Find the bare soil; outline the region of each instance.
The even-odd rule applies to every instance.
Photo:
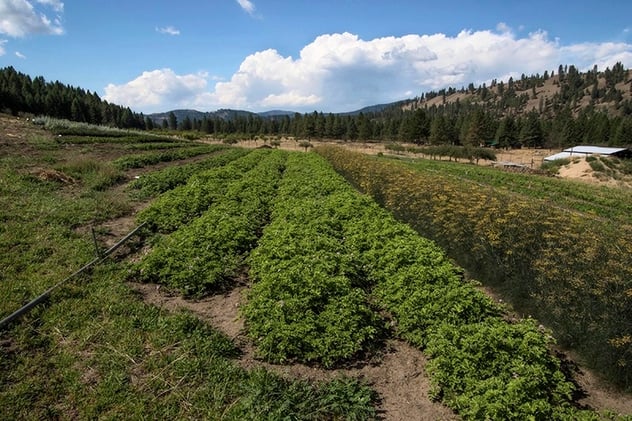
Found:
[[[144,301],[170,311],[178,311],[185,309],[214,326],[236,342],[243,351],[238,363],[246,369],[264,368],[287,378],[320,381],[330,380],[342,375],[366,381],[379,394],[381,401],[378,410],[385,420],[401,421],[408,420],[454,420],[458,418],[450,409],[430,399],[428,393],[431,385],[424,368],[428,359],[419,351],[400,340],[388,340],[384,353],[379,360],[356,367],[328,370],[319,367],[300,364],[277,365],[264,362],[256,358],[255,350],[245,334],[244,323],[239,313],[239,307],[247,287],[239,287],[222,295],[217,295],[198,300],[186,300],[176,295],[171,294],[157,285],[130,283],[131,288],[138,292]]]
[[[244,322],[239,313],[239,308],[249,287],[243,285],[221,295],[216,295],[196,300],[187,300],[156,284],[129,283],[130,287],[146,302],[173,312],[186,310],[220,330],[234,341],[243,351],[238,363],[246,369],[257,368],[265,368],[287,378],[320,381],[330,380],[341,375],[364,380],[379,394],[381,401],[378,409],[385,420],[453,420],[459,418],[450,409],[429,399],[431,384],[425,369],[427,359],[422,352],[399,340],[392,339],[387,341],[383,354],[375,361],[366,362],[357,367],[327,370],[320,367],[295,363],[283,365],[271,364],[258,359],[254,347],[245,334]],[[632,414],[632,396],[616,390],[601,379],[592,371],[578,367],[574,379],[583,390],[585,396],[578,401],[578,405],[600,411],[605,410],[621,415]],[[564,351],[573,360],[577,360],[570,352]]]

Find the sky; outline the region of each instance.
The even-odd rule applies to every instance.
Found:
[[[0,68],[10,66],[21,72],[96,92],[101,98],[145,114],[187,108],[210,112],[224,107],[259,112],[273,110],[344,112],[415,97],[429,91],[497,81],[556,70],[560,64],[574,65],[581,70],[610,67],[618,61],[632,68],[632,1],[490,0],[471,1],[357,0],[180,0],[176,2],[163,0],[0,0]]]

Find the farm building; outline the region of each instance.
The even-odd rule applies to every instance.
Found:
[[[625,148],[598,147],[596,146],[576,146],[565,149],[561,152],[544,158],[544,161],[553,161],[558,159],[562,159],[576,157],[585,157],[591,155],[609,156],[621,158],[632,158],[632,150]]]

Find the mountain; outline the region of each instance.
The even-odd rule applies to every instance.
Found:
[[[402,100],[394,102],[383,104],[378,104],[365,107],[355,111],[339,113],[340,115],[347,116],[356,116],[360,114],[373,114],[380,113],[386,110],[394,108],[401,108],[412,100]]]
[[[296,113],[295,111],[276,110],[272,110],[270,111],[269,111],[257,113],[260,117],[267,118],[272,117],[287,116],[293,117]]]
[[[231,120],[240,117],[254,116],[258,114],[247,111],[228,109],[221,109],[211,112],[202,112],[197,110],[187,109],[178,109],[165,112],[146,115],[154,121],[154,123],[161,124],[163,120],[168,120],[170,114],[173,113],[176,117],[177,121],[181,122],[188,117],[191,120],[197,120],[201,121],[205,118],[210,119],[220,118],[226,120]]]

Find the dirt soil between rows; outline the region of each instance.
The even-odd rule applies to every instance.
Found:
[[[243,351],[238,363],[246,369],[264,368],[287,378],[314,381],[327,381],[342,375],[364,380],[379,394],[381,401],[378,410],[385,420],[401,421],[408,420],[455,420],[459,417],[445,406],[431,400],[428,395],[431,385],[424,369],[427,359],[421,352],[402,341],[396,340],[387,341],[384,353],[379,360],[358,367],[330,370],[302,364],[275,365],[258,360],[255,356],[255,349],[245,335],[243,319],[239,315],[239,306],[248,287],[241,286],[223,295],[217,295],[198,300],[186,300],[179,296],[168,293],[165,289],[153,284],[130,283],[131,288],[139,293],[144,301],[170,311],[187,310],[201,319],[205,320],[231,338]]]
[[[422,352],[399,340],[392,339],[387,341],[383,355],[378,359],[357,367],[327,370],[319,367],[295,363],[284,365],[271,364],[257,359],[254,347],[245,334],[244,323],[238,311],[248,287],[240,286],[222,295],[216,295],[197,300],[187,300],[155,284],[129,283],[130,286],[145,302],[175,313],[184,310],[209,323],[232,339],[243,352],[238,363],[246,369],[257,368],[264,368],[287,378],[314,381],[322,381],[329,380],[341,375],[364,380],[379,394],[381,401],[378,409],[383,419],[391,421],[418,420],[451,420],[460,419],[450,409],[430,399],[429,394],[431,384],[425,369],[427,359]],[[632,400],[629,395],[619,392],[603,382],[591,370],[580,369],[575,378],[579,386],[584,389],[585,395],[578,403],[583,406],[597,410],[607,410],[621,415],[632,414]]]

